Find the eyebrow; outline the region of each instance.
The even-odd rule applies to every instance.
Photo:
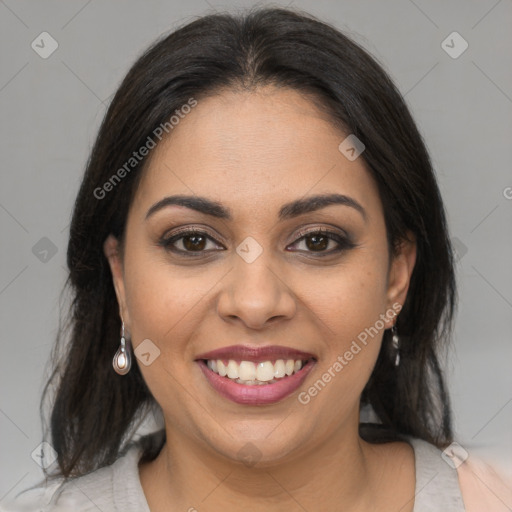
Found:
[[[354,199],[348,196],[340,194],[322,194],[299,199],[285,204],[280,208],[278,216],[279,220],[287,220],[308,213],[319,210],[331,205],[341,205],[350,207],[358,211],[366,222],[367,218],[366,212],[362,205]],[[152,205],[146,214],[146,220],[152,215],[165,207],[175,205],[182,206],[219,219],[232,220],[233,216],[231,210],[220,203],[216,201],[203,197],[183,195],[174,195],[165,197],[156,203]]]

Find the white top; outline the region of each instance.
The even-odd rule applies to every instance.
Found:
[[[72,479],[67,482],[58,481],[46,487],[39,487],[22,492],[7,508],[0,508],[3,512],[61,512],[65,511],[86,512],[150,512],[139,478],[138,463],[142,453],[142,447],[134,442],[114,464],[104,467],[84,476]],[[444,461],[438,448],[422,440],[409,438],[408,441],[414,449],[415,457],[416,482],[414,512],[465,512],[456,471]]]

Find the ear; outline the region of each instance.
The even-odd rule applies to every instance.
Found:
[[[124,274],[123,263],[120,251],[118,239],[111,234],[110,234],[105,241],[103,247],[104,253],[109,263],[113,279],[113,282],[119,306],[120,315],[125,324],[126,328],[130,325],[130,321],[127,307],[126,306],[126,300],[124,280]]]
[[[408,231],[406,240],[402,240],[395,254],[390,263],[390,267],[388,277],[387,300],[389,308],[398,303],[401,307],[405,303],[412,273],[415,265],[417,247],[414,235]],[[394,319],[392,319],[388,327],[391,328],[394,323]]]

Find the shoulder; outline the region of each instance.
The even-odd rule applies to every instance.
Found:
[[[469,512],[509,512],[512,508],[512,482],[503,475],[499,475],[495,470],[481,459],[472,455],[459,444],[455,442],[443,450],[421,439],[410,438],[406,439],[414,449],[416,469],[416,499],[421,503],[441,503],[442,499],[454,509]],[[417,510],[424,510],[419,506]]]
[[[435,446],[421,439],[408,437],[407,441],[414,449],[416,481],[415,490],[415,511],[440,510],[449,510],[455,512],[464,512],[465,509],[456,467],[446,453]]]
[[[491,466],[482,459],[469,453],[467,458],[458,468],[459,481],[467,512],[510,512],[512,509],[512,476],[499,471]]]
[[[138,462],[142,454],[141,446],[133,445],[113,464],[106,466],[86,475],[66,480],[61,479],[47,484],[28,489],[17,495],[13,502],[2,508],[0,512],[21,512],[25,511],[52,512],[61,512],[73,510],[75,512],[96,512],[100,510],[106,512],[118,510],[128,511],[133,510],[149,512],[140,483],[138,472]]]

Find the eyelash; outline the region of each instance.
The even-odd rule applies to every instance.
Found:
[[[304,231],[298,233],[298,238],[291,244],[293,245],[304,240],[307,236],[320,235],[338,243],[338,247],[334,250],[317,252],[313,251],[306,251],[318,257],[324,257],[354,248],[356,244],[352,242],[349,238],[324,228],[318,228],[310,230]],[[188,251],[171,247],[177,241],[190,236],[197,235],[205,237],[209,240],[221,245],[215,239],[206,232],[193,228],[187,228],[180,231],[167,238],[164,237],[158,242],[165,250],[189,257],[203,256],[201,253],[209,252],[204,250],[200,251]]]

